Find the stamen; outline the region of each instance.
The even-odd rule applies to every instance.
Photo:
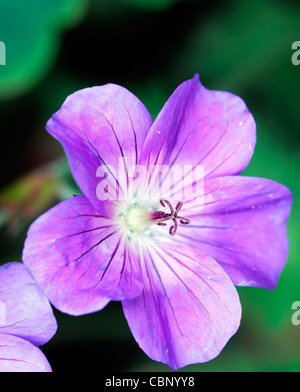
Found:
[[[172,236],[174,236],[176,234],[178,225],[177,226],[177,222],[175,218],[171,219],[173,220],[174,226],[171,226],[169,230],[169,234]]]
[[[173,207],[169,201],[165,199],[161,198],[160,201],[161,205],[164,207],[165,207],[164,203],[168,205],[169,208],[172,215],[174,214],[174,210]]]
[[[190,224],[190,220],[189,219],[185,217],[181,217],[182,218],[179,217],[177,218],[180,218],[180,223],[186,225]]]
[[[183,201],[179,201],[181,202],[178,202],[175,208],[177,214],[179,212],[182,207],[183,203]]]
[[[180,201],[176,204],[175,211],[171,203],[167,200],[163,198],[160,199],[160,204],[164,207],[167,205],[169,208],[170,212],[169,214],[159,211],[155,213],[156,217],[160,218],[156,219],[154,223],[160,226],[165,226],[167,225],[167,221],[171,220],[173,221],[173,225],[169,228],[169,233],[172,237],[173,236],[177,233],[178,226],[177,219],[179,219],[179,222],[184,225],[187,225],[191,223],[189,219],[185,217],[179,216],[178,215],[178,214],[181,209],[183,205],[183,201]]]

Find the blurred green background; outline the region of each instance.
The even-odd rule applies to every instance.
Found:
[[[0,241],[1,247],[0,264],[20,259],[28,225],[40,214],[59,201],[72,196],[76,189],[61,147],[45,130],[45,123],[61,105],[67,95],[81,88],[113,82],[125,86],[143,101],[154,118],[168,97],[181,82],[198,73],[206,88],[229,91],[242,97],[255,117],[257,124],[257,147],[245,175],[271,178],[288,186],[295,196],[289,226],[290,249],[288,262],[281,276],[278,287],[272,291],[250,288],[238,288],[243,308],[243,316],[240,329],[217,358],[209,363],[189,366],[181,371],[300,371],[300,327],[292,324],[292,303],[300,300],[300,252],[299,243],[300,195],[300,67],[292,64],[292,42],[300,40],[300,2],[295,0],[56,0],[0,0],[0,40],[6,44],[6,65],[0,65],[0,120],[1,136]],[[108,370],[113,371],[167,371],[168,367],[149,359],[137,346],[126,323],[120,303],[112,302],[103,311],[85,316],[73,317],[55,311],[59,326],[57,335],[41,349],[48,358],[54,371]]]

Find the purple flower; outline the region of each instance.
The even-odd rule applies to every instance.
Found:
[[[235,285],[274,288],[287,258],[288,242],[286,228],[292,198],[291,193],[286,187],[270,180],[237,176],[246,168],[253,154],[256,136],[255,122],[241,98],[226,92],[210,91],[203,87],[196,74],[193,79],[184,82],[175,91],[166,103],[154,123],[144,105],[126,89],[113,84],[81,90],[68,97],[60,109],[48,122],[47,131],[62,143],[69,160],[72,172],[83,194],[64,201],[37,219],[30,227],[24,250],[23,259],[55,307],[74,316],[99,310],[112,300],[122,300],[125,317],[138,344],[152,359],[166,363],[174,370],[192,363],[207,361],[218,355],[240,324],[241,308]],[[169,183],[171,171],[177,180]],[[184,191],[176,186],[184,181]],[[157,167],[166,169],[163,173],[155,171]]]
[[[49,341],[56,332],[57,326],[55,318],[48,300],[24,264],[17,262],[11,262],[0,266],[0,372],[51,372],[51,368],[46,358],[37,346],[42,345]]]

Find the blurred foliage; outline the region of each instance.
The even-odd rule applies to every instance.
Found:
[[[121,0],[123,3],[136,7],[144,8],[149,9],[160,9],[165,8],[169,6],[177,0]]]
[[[149,10],[154,9],[158,10],[159,9],[163,9],[169,7],[170,7],[177,1],[181,1],[179,0],[119,0],[119,1],[132,6],[139,8],[143,8]],[[202,0],[200,0],[188,0],[191,2],[198,2]]]
[[[21,0],[1,0],[0,5],[0,40],[5,43],[6,49],[6,62],[7,66],[1,68],[0,77],[0,99],[8,99],[24,92],[31,88],[43,78],[53,65],[59,48],[59,35],[65,28],[70,28],[82,18],[85,12],[86,6],[86,0],[29,0],[25,1]]]
[[[75,194],[81,193],[77,185],[71,175],[66,157],[56,161],[44,167],[39,168],[25,176],[19,179],[3,189],[0,193],[0,229],[5,228],[12,238],[16,238],[22,231],[27,228],[28,224],[49,208],[53,206],[55,203],[68,198]]]
[[[2,251],[0,263],[20,258],[27,229],[33,219],[59,201],[79,192],[59,144],[44,131],[45,122],[61,105],[66,96],[80,88],[112,82],[124,85],[141,99],[155,118],[167,98],[180,83],[198,73],[206,88],[230,91],[242,97],[255,117],[257,125],[257,143],[253,159],[243,175],[266,177],[285,184],[292,190],[294,197],[291,217],[288,226],[290,245],[289,260],[274,291],[255,288],[238,288],[243,309],[241,328],[230,341],[218,358],[208,363],[188,366],[183,371],[300,371],[300,328],[291,324],[292,302],[300,300],[300,258],[299,235],[300,209],[300,109],[300,68],[291,63],[291,44],[300,38],[300,5],[298,1],[270,0],[189,1],[185,0],[89,0],[87,13],[84,2],[76,1],[10,2],[2,0],[0,7],[0,40],[7,43],[8,65],[0,68],[0,95],[3,99],[0,109],[1,128],[12,134],[9,144],[1,146],[1,165],[6,168],[6,181],[0,192],[0,230]],[[168,367],[150,360],[137,346],[126,323],[120,304],[112,302],[102,312],[75,318],[56,311],[59,327],[58,334],[43,348],[54,370],[81,368],[114,370],[165,371]],[[107,353],[105,361],[99,358],[99,352]],[[90,358],[84,365],[81,357]]]

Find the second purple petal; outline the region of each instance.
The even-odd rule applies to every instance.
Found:
[[[0,372],[51,372],[52,370],[50,365],[48,361],[44,355],[39,349],[31,343],[25,340],[15,336],[0,333]]]
[[[107,216],[111,216],[110,203],[101,200],[97,195],[97,187],[103,174],[107,175],[107,181],[112,191],[118,191],[122,196],[126,195],[126,186],[119,183],[120,176],[126,177],[126,170],[128,166],[137,164],[140,158],[141,148],[147,133],[152,123],[151,116],[143,104],[131,93],[123,87],[112,84],[83,89],[76,92],[67,98],[59,111],[54,114],[47,124],[47,129],[49,133],[61,142],[68,157],[73,175],[82,191],[88,198],[96,210],[100,211]],[[121,161],[121,172],[117,176],[115,172],[119,166]]]
[[[2,311],[2,316],[0,319],[0,334],[9,334],[17,336],[29,341],[35,345],[39,346],[49,341],[53,336],[57,329],[57,324],[50,305],[45,295],[32,276],[29,271],[23,263],[15,262],[11,262],[0,267],[0,317]]]
[[[23,252],[23,261],[30,269],[36,280],[41,286],[54,306],[64,312],[75,315],[84,314],[100,310],[111,300],[121,300],[137,296],[142,290],[142,285],[136,253],[127,248],[124,236],[111,219],[99,215],[85,196],[76,196],[59,204],[37,219],[29,229]]]
[[[135,299],[123,301],[123,309],[130,328],[138,344],[150,358],[167,364],[174,370],[190,364],[208,361],[217,356],[231,337],[239,327],[241,314],[241,308],[237,292],[231,281],[224,271],[213,259],[203,252],[188,246],[182,247],[182,250],[171,246],[170,241],[145,245],[141,251],[141,261],[144,283],[144,292]]]
[[[292,195],[289,189],[274,181],[262,178],[240,177],[224,177],[204,181],[204,197],[201,202],[194,200],[183,205],[183,211],[191,220],[191,225],[182,228],[177,239],[180,243],[190,244],[203,250],[209,254],[221,265],[231,278],[235,285],[248,286],[256,286],[271,289],[276,286],[281,272],[287,261],[288,251],[287,221],[289,217],[292,200]]]
[[[183,82],[170,97],[154,122],[144,143],[140,163],[148,166],[155,165],[166,165],[170,166],[177,165],[190,165],[194,167],[198,165],[204,165],[205,177],[213,177],[225,175],[239,174],[248,165],[254,150],[256,138],[256,126],[252,116],[242,99],[237,96],[227,92],[208,90],[199,82],[199,75],[195,75],[193,79]]]

